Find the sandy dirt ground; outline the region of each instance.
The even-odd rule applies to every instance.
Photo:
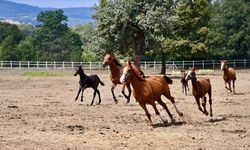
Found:
[[[208,150],[225,149],[250,149],[250,78],[249,76],[250,70],[237,70],[236,93],[234,96],[225,89],[221,71],[215,71],[214,75],[205,75],[200,77],[210,78],[212,84],[213,98],[213,110],[214,116],[212,119],[208,116],[203,115],[198,109],[194,98],[190,91],[186,97],[182,92],[179,78],[173,78],[174,84],[170,86],[172,94],[184,116],[180,117],[175,111],[173,106],[168,99],[163,98],[170,110],[176,120],[176,123],[163,124],[159,118],[155,115],[152,107],[148,106],[149,112],[151,113],[154,126],[150,126],[142,108],[135,101],[133,97],[128,105],[121,93],[121,85],[117,86],[115,93],[118,99],[119,103],[115,104],[110,90],[111,84],[108,71],[86,71],[87,74],[97,73],[106,86],[100,86],[99,89],[101,93],[102,101],[101,105],[95,105],[98,101],[97,97],[93,107],[88,105],[91,103],[93,90],[88,88],[84,93],[84,102],[74,101],[78,88],[79,77],[69,76],[74,71],[61,71],[66,72],[67,76],[59,77],[32,77],[22,76],[22,70],[0,70],[0,149],[16,149],[20,150],[25,149],[68,149],[94,150],[103,149],[131,149],[144,150],[187,149],[204,149]],[[164,118],[170,120],[167,114],[160,105],[156,105]],[[188,87],[192,88],[190,82]]]

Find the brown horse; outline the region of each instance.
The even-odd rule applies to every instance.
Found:
[[[227,61],[225,60],[221,60],[221,70],[223,70],[223,78],[225,82],[225,87],[228,91],[229,89],[231,93],[232,92],[231,87],[231,80],[233,84],[233,92],[235,95],[235,87],[236,73],[234,69],[230,67],[227,66]],[[227,86],[227,82],[229,86],[228,88]]]
[[[120,81],[120,78],[122,74],[123,67],[112,54],[108,53],[107,53],[104,58],[103,63],[103,67],[106,67],[108,64],[110,67],[110,72],[111,70],[110,78],[113,84],[112,85],[111,90],[113,97],[114,100],[117,104],[117,100],[114,93],[114,90],[117,85],[118,84],[122,84],[122,94],[124,95],[127,100],[127,103],[129,103],[131,94],[131,90],[132,91],[130,87],[130,83],[124,83],[123,85]],[[127,96],[125,93],[125,85],[127,88],[129,93]]]
[[[187,80],[191,80],[192,84],[192,93],[195,98],[196,102],[197,102],[198,108],[200,111],[206,115],[208,115],[208,113],[206,109],[206,96],[204,95],[208,94],[209,98],[210,110],[210,114],[211,118],[213,116],[212,109],[212,94],[210,80],[208,79],[199,79],[197,80],[195,72],[195,68],[193,67],[194,68],[190,68],[185,78],[187,82]],[[202,102],[203,109],[201,108],[200,103],[200,97],[203,101]]]
[[[188,81],[185,80],[186,75],[187,75],[185,70],[183,69],[181,69],[181,80],[180,81],[182,85],[182,93],[186,93],[184,94],[187,95],[187,89],[189,92]]]
[[[75,69],[74,77],[75,76],[79,74],[80,78],[79,85],[80,85],[79,88],[77,95],[75,99],[75,101],[77,100],[80,93],[82,90],[81,98],[81,102],[83,102],[83,93],[86,88],[93,88],[94,92],[93,94],[93,98],[91,104],[92,106],[96,95],[96,92],[99,96],[99,101],[98,105],[99,104],[101,103],[101,99],[99,90],[97,89],[99,84],[100,83],[103,87],[104,85],[104,84],[97,75],[91,75],[89,76],[85,74],[83,68],[82,70],[82,66],[77,66]]]
[[[161,77],[144,78],[140,76],[140,72],[133,64],[132,66],[130,61],[129,61],[127,66],[124,68],[123,73],[120,79],[121,83],[126,82],[130,82],[133,88],[133,94],[137,102],[138,102],[145,112],[147,117],[148,117],[150,124],[153,125],[151,118],[151,116],[146,107],[146,103],[147,104],[153,105],[152,106],[155,111],[156,115],[158,115],[163,122],[166,123],[167,121],[162,118],[156,106],[155,101],[157,101],[167,112],[173,123],[175,121],[172,115],[168,109],[165,103],[161,100],[161,95],[163,95],[170,100],[173,104],[178,114],[182,117],[183,113],[179,111],[175,104],[175,99],[171,96],[169,88],[168,83],[172,83],[172,80],[167,77],[168,76],[162,77]]]

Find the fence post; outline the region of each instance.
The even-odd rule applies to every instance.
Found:
[[[12,61],[10,61],[10,66],[12,70]]]
[[[19,61],[19,69],[21,69],[21,61]]]
[[[202,66],[204,70],[204,60],[202,60]]]
[[[56,69],[56,62],[54,60],[54,69]]]
[[[1,66],[3,69],[3,61],[1,61]]]
[[[236,67],[235,58],[234,60],[234,69]]]
[[[193,64],[193,68],[194,66],[194,59],[193,62],[192,61]]]
[[[212,60],[213,64],[213,71],[215,68],[215,62],[216,61]]]
[[[28,70],[30,67],[30,62],[28,60]]]
[[[154,60],[154,72],[155,74],[156,66],[156,62]]]
[[[39,62],[37,60],[37,69],[39,69]]]
[[[146,71],[147,65],[146,67],[147,64],[145,60],[144,64],[144,68]]]
[[[101,68],[101,62],[99,62],[99,71]]]
[[[182,66],[184,70],[185,67],[185,62],[183,60],[183,65]]]
[[[244,66],[246,69],[246,59],[244,59]]]
[[[92,70],[92,63],[90,61],[90,64],[89,69]]]
[[[63,60],[63,71],[65,69],[64,62]]]

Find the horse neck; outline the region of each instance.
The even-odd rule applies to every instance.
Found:
[[[132,76],[131,75],[130,83],[132,86],[135,93],[137,93],[142,94],[140,93],[143,86],[142,85],[144,81],[141,81],[138,77],[137,78],[135,73],[134,72]]]
[[[79,71],[80,80],[84,80],[86,76],[86,75],[82,70],[80,73]]]
[[[227,68],[223,68],[223,71],[224,75],[228,74],[229,72],[228,68],[230,67],[225,67]]]
[[[198,82],[196,77],[194,77],[191,81],[193,89],[197,90],[199,87],[198,86]]]
[[[117,76],[119,79],[121,75],[121,67],[115,64],[113,60],[110,64],[109,64],[112,76]]]

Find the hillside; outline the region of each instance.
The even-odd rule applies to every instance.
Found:
[[[28,24],[36,25],[37,24],[36,19],[37,14],[40,12],[47,10],[54,10],[57,8],[41,8],[28,5],[24,4],[20,4],[18,3],[12,2],[5,0],[0,0],[0,20],[10,20],[21,23]],[[65,15],[68,16],[69,20],[68,24],[71,26],[78,24],[85,24],[90,22],[94,22],[94,21],[91,16],[91,13],[92,15],[94,11],[87,7],[80,7],[78,8],[65,8],[61,10],[63,10]]]

